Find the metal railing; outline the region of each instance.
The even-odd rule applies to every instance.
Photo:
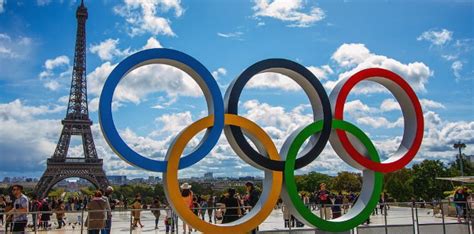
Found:
[[[377,207],[377,213],[373,213],[370,218],[371,224],[362,224],[348,232],[357,234],[370,233],[389,233],[392,229],[405,230],[404,232],[417,234],[424,233],[466,233],[473,234],[471,203],[461,204],[466,206],[465,215],[459,224],[457,217],[453,217],[456,204],[452,202],[405,202],[401,203],[380,203]],[[112,233],[133,233],[138,229],[133,226],[138,211],[141,222],[148,228],[155,225],[156,220],[154,213],[158,212],[159,232],[167,228],[175,232],[182,231],[182,222],[174,212],[168,208],[128,209],[117,207],[112,213]],[[48,211],[28,212],[28,231],[34,233],[45,230],[54,233],[57,229],[69,233],[87,233],[87,222],[94,221],[88,219],[89,212],[104,212],[104,218],[107,214],[105,210],[92,211],[88,210],[66,211],[63,220],[65,225],[58,229],[60,220],[56,218],[57,211]],[[260,225],[259,233],[283,232],[288,233],[294,232],[303,233],[318,233],[317,229],[300,226],[300,220],[294,220],[294,226],[290,218],[286,226],[281,206],[276,206],[272,215],[273,219],[268,219]],[[225,210],[235,209],[237,208],[217,206],[218,207],[195,208],[197,215],[207,222],[221,223],[225,215]],[[309,209],[313,209],[314,214],[322,217],[323,207],[318,204],[308,204]],[[342,216],[350,208],[350,204],[342,204],[338,205],[328,205],[324,207],[333,208],[339,206]],[[2,229],[7,233],[11,233],[6,229],[11,226],[4,223]],[[48,222],[43,221],[44,215],[51,217]],[[238,207],[245,212],[249,207]],[[7,214],[3,213],[4,219],[7,218]]]

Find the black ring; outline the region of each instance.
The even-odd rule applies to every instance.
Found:
[[[315,75],[305,67],[293,61],[284,59],[267,59],[258,62],[249,67],[231,83],[226,92],[225,97],[225,113],[238,115],[238,104],[242,90],[250,79],[257,74],[264,72],[274,72],[286,75],[297,82],[305,91],[308,96],[308,90],[316,93],[323,111],[322,115],[323,123],[322,131],[312,137],[314,145],[308,150],[302,153],[303,155],[296,159],[295,169],[301,168],[309,164],[316,159],[325,147],[331,133],[332,115],[330,102],[324,87]],[[263,168],[276,171],[284,171],[285,161],[273,160],[268,158],[256,151],[247,141],[241,128],[236,126],[225,126],[224,132],[231,146],[235,152],[243,154],[243,159],[249,158],[252,165]],[[311,103],[313,110],[313,114],[316,118],[315,103]],[[310,87],[303,86],[297,81],[307,83]],[[282,155],[283,159],[286,156]],[[315,119],[316,121],[321,119]],[[317,137],[317,141],[314,142]]]

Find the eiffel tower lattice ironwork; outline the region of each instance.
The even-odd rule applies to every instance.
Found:
[[[63,128],[56,148],[52,157],[48,158],[46,170],[35,188],[35,193],[41,198],[46,197],[49,190],[57,183],[67,178],[76,177],[86,179],[98,188],[105,188],[109,184],[103,168],[103,160],[98,158],[91,130],[92,121],[90,120],[88,112],[86,70],[86,37],[85,24],[88,17],[87,9],[82,1],[76,12],[76,16],[78,24],[76,38],[74,63],[72,75],[72,79],[69,99],[66,117],[62,122]],[[67,157],[68,150],[72,135],[80,135],[82,138],[84,157]]]

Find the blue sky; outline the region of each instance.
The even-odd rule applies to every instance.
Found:
[[[466,154],[474,154],[474,96],[473,92],[474,66],[473,1],[287,1],[282,0],[238,1],[166,1],[112,0],[86,1],[89,17],[87,24],[87,64],[90,118],[97,124],[97,104],[103,83],[114,66],[128,55],[146,48],[162,47],[176,49],[195,57],[214,74],[224,93],[229,83],[251,64],[266,58],[285,58],[299,62],[317,75],[329,94],[336,81],[366,67],[383,67],[395,71],[408,81],[422,101],[425,120],[424,142],[415,162],[428,158],[449,161],[454,159],[453,143],[461,140],[467,144]],[[40,176],[45,167],[45,159],[53,153],[61,129],[60,120],[64,118],[71,77],[76,27],[75,10],[79,3],[75,1],[10,1],[0,0],[0,165],[0,176]],[[175,69],[154,65],[140,68],[126,77],[114,95],[115,105],[114,119],[123,138],[136,150],[153,158],[161,159],[174,135],[192,122],[206,115],[206,103],[193,80]],[[295,128],[309,124],[312,118],[308,100],[300,88],[288,78],[266,73],[254,78],[244,90],[241,100],[240,113],[261,125],[274,140],[278,148]],[[346,117],[370,135],[384,159],[397,149],[403,130],[400,111],[392,96],[381,87],[362,85],[351,93],[346,108]],[[181,172],[179,176],[199,176],[208,170],[218,175],[264,175],[237,158],[223,137],[208,157],[194,166]],[[111,175],[123,174],[135,177],[160,174],[147,172],[130,166],[114,155],[102,137],[98,124],[93,125],[95,141],[100,157],[104,158],[106,172]],[[336,156],[328,144],[327,148],[317,160],[299,172],[317,171],[334,174],[341,170],[353,170]],[[70,151],[70,156],[81,155],[81,149],[76,138]],[[190,148],[199,142],[195,138],[190,144]]]

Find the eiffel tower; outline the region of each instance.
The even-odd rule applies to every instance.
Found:
[[[70,93],[66,117],[62,122],[63,128],[53,156],[47,159],[47,168],[40,180],[36,186],[35,191],[39,198],[44,198],[55,184],[67,178],[76,177],[86,179],[98,188],[105,188],[109,184],[102,166],[104,161],[98,158],[92,135],[91,128],[92,122],[89,117],[88,111],[87,94],[86,67],[86,37],[85,24],[88,17],[87,9],[81,0],[81,5],[77,8],[76,15],[78,24],[77,27],[74,63]],[[72,135],[80,135],[82,138],[84,157],[67,157],[70,141]]]

